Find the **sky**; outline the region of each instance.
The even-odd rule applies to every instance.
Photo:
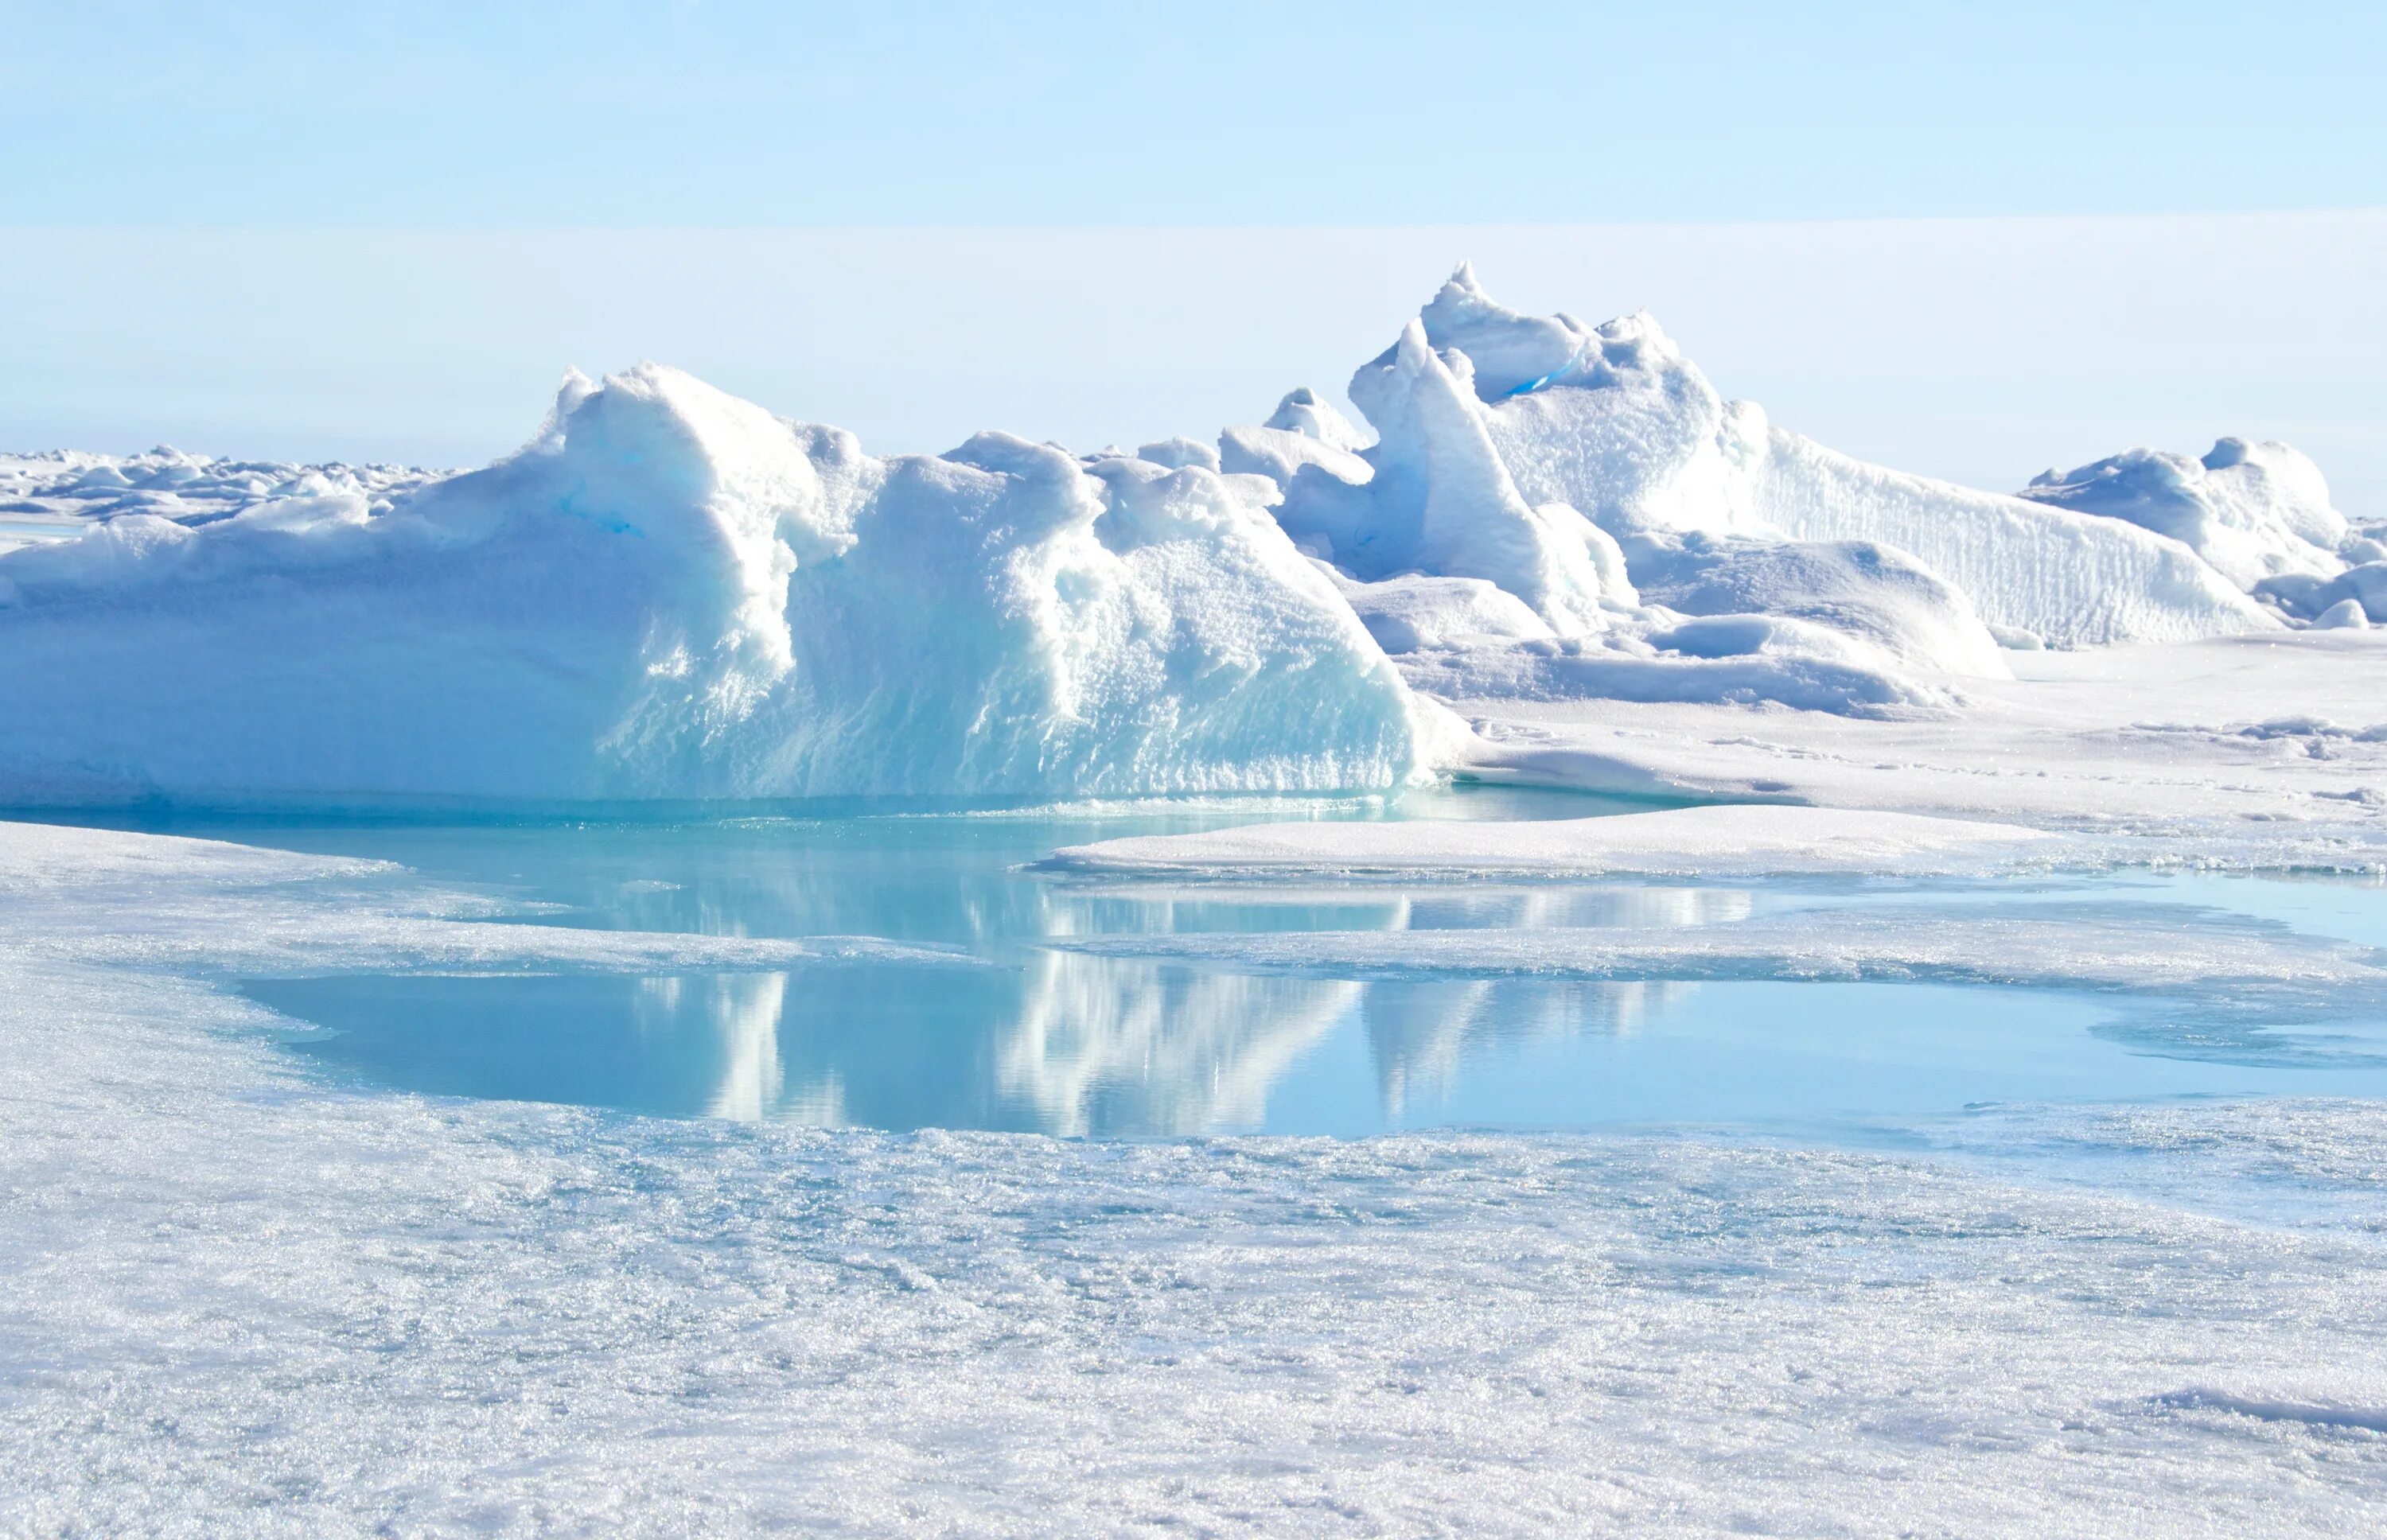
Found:
[[[137,448],[163,438],[214,452],[471,462],[520,441],[562,367],[676,361],[785,413],[846,423],[878,448],[938,449],[988,424],[1092,447],[1253,419],[1293,383],[1335,390],[1463,255],[1512,303],[1598,317],[1649,304],[1723,387],[1851,452],[1992,486],[2139,435],[2181,448],[2222,430],[2290,437],[2387,514],[2387,441],[2379,431],[2387,184],[2387,7],[2324,5],[1433,6],[743,5],[711,0],[453,5],[0,4],[0,447]]]

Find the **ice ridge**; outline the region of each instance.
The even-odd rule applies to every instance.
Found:
[[[1327,576],[1295,550],[1247,479],[1139,458],[1080,461],[1060,449],[988,433],[941,457],[873,458],[841,430],[789,423],[669,368],[643,365],[601,382],[569,377],[548,423],[524,450],[484,470],[415,486],[382,508],[338,486],[266,500],[199,525],[129,511],[69,542],[27,547],[0,559],[0,794],[17,802],[293,795],[587,798],[1091,794],[1394,788],[1424,769],[1439,717],[1411,695]]]

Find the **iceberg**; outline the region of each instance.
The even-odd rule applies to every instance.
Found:
[[[1296,540],[1360,580],[1376,581],[1412,573],[1488,581],[1519,600],[1560,637],[1583,636],[1604,629],[1608,604],[1631,598],[1620,589],[1624,562],[1613,541],[1561,499],[1531,503],[1522,496],[1487,432],[1471,388],[1471,364],[1464,352],[1437,350],[1420,323],[1411,322],[1394,347],[1354,377],[1352,396],[1379,432],[1377,443],[1338,461],[1319,457],[1292,468],[1279,518]],[[1229,431],[1242,462],[1266,470],[1251,430]],[[1364,465],[1364,473],[1349,473],[1353,457]]]
[[[2266,580],[2292,574],[2330,578],[2348,564],[2340,549],[2355,538],[2347,519],[2331,505],[2327,484],[2314,461],[2284,444],[2224,437],[2202,459],[2150,448],[2133,448],[2065,473],[2050,470],[2034,480],[2020,496],[2050,505],[2114,518],[2167,536],[2186,546],[2237,587],[2253,591]]]
[[[1448,719],[1413,696],[1328,577],[1298,552],[1265,510],[1267,482],[1218,473],[1201,453],[1080,461],[1055,448],[985,433],[941,457],[873,458],[841,430],[790,423],[670,369],[644,364],[600,383],[570,375],[548,423],[524,450],[480,472],[386,488],[305,477],[219,519],[122,510],[69,541],[23,546],[0,560],[0,793],[15,802],[167,799],[455,797],[539,800],[915,795],[1015,796],[1390,789],[1424,771]]]
[[[1364,483],[1317,463],[1281,476],[1281,519],[1295,536],[1362,579],[1407,569],[1488,579],[1515,593],[1563,634],[1585,634],[1594,609],[1632,604],[1623,587],[1585,577],[1611,546],[1621,549],[1630,584],[1647,584],[1685,536],[1875,548],[1855,569],[1883,573],[1888,591],[1874,618],[1913,601],[1917,566],[1940,582],[1931,637],[1899,636],[1892,656],[1958,673],[1988,669],[1984,638],[2059,647],[2189,639],[2276,628],[2281,622],[2181,540],[2133,522],[2069,507],[2052,494],[2024,498],[1977,491],[1865,464],[1772,425],[1754,403],[1725,400],[1646,312],[1589,327],[1570,315],[1531,318],[1496,303],[1463,263],[1387,353],[1359,370],[1349,393],[1380,433]],[[1856,634],[1877,643],[1881,629],[1869,623]]]
[[[2283,445],[2225,439],[2201,459],[2134,448],[2003,496],[1867,465],[1770,424],[1761,407],[1724,399],[1650,317],[1530,316],[1496,303],[1464,264],[1348,385],[1364,428],[1307,387],[1286,394],[1264,422],[1088,455],[987,432],[941,455],[875,457],[840,429],[791,422],[651,363],[599,383],[575,373],[524,449],[473,473],[63,452],[0,460],[0,803],[460,797],[524,802],[898,796],[997,798],[1387,789],[1487,758],[1446,702],[1489,723],[1526,702],[1770,707],[1879,720],[1979,710],[2029,651],[2365,630],[2387,623],[2387,531],[2348,522],[2312,461]]]

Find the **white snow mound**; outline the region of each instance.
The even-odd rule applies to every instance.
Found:
[[[2032,500],[2125,521],[2179,540],[2241,588],[2254,589],[2262,580],[2294,574],[2332,577],[2347,564],[2340,550],[2353,536],[2346,518],[2332,506],[2325,479],[2311,460],[2284,444],[2224,437],[2202,459],[2141,447],[2063,473],[2050,469],[2020,494]]]
[[[1637,536],[1702,533],[1805,542],[1863,542],[1905,553],[1963,595],[1979,619],[2011,637],[2065,647],[2132,640],[2174,640],[2271,628],[2280,623],[2187,545],[2130,523],[1868,466],[1770,425],[1760,407],[1724,399],[1648,315],[1636,313],[1591,328],[1571,316],[1528,317],[1493,302],[1463,264],[1388,353],[1359,371],[1350,394],[1380,432],[1365,494],[1310,472],[1287,479],[1281,520],[1361,579],[1408,570],[1487,578],[1516,593],[1565,635],[1568,617],[1588,612],[1582,587],[1562,579],[1560,551],[1583,519],[1631,549]],[[1534,528],[1532,510],[1565,510]],[[1978,636],[1957,650],[1978,656]]]
[[[0,559],[0,792],[17,802],[123,798],[455,795],[531,800],[891,794],[1020,795],[1390,788],[1419,773],[1447,719],[1415,700],[1326,575],[1298,553],[1264,510],[1269,483],[1211,470],[1201,445],[1082,464],[1059,449],[983,434],[944,457],[871,458],[843,431],[787,422],[676,371],[645,364],[599,385],[573,374],[537,439],[488,469],[421,486],[377,509],[362,491],[330,486],[196,525],[129,511],[71,542],[23,547]]]

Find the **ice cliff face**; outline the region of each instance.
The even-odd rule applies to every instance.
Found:
[[[72,541],[15,550],[0,571],[0,787],[10,798],[454,795],[537,799],[902,794],[1020,795],[1393,787],[1421,770],[1439,715],[1411,696],[1327,576],[1298,553],[1262,509],[1261,482],[1130,458],[1082,463],[1059,449],[986,434],[944,457],[872,458],[842,431],[789,423],[669,369],[645,365],[598,385],[575,375],[537,438],[491,468],[408,490],[377,511],[361,492],[330,486],[196,525],[131,511]]]

